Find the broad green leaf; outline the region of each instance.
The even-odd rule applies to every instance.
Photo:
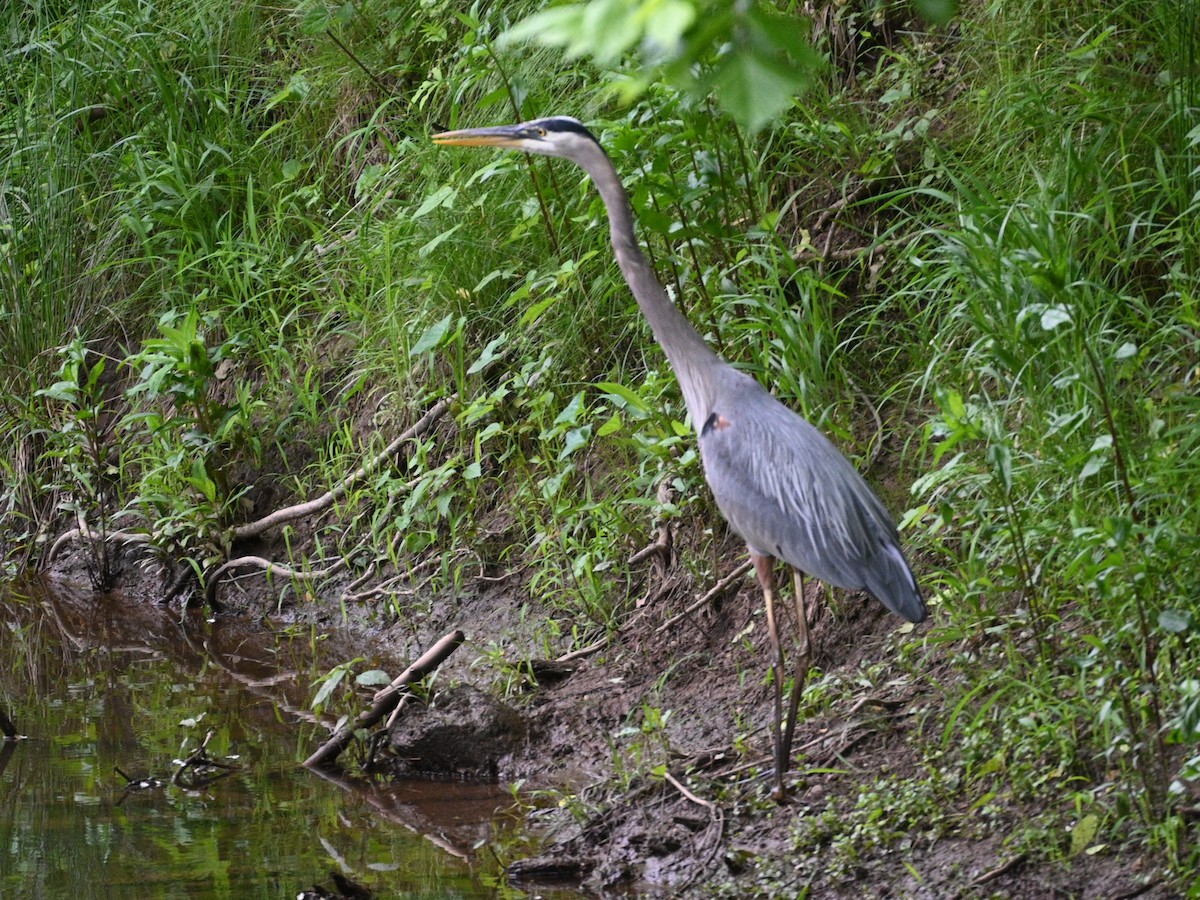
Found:
[[[554,425],[575,424],[579,421],[579,417],[584,407],[584,392],[579,390],[568,404],[559,414],[554,421]]]
[[[1138,349],[1136,344],[1132,342],[1124,342],[1119,346],[1115,352],[1115,359],[1120,360],[1124,360],[1132,357],[1136,355]]]
[[[1011,450],[1006,444],[990,444],[985,455],[987,460],[992,466],[995,473],[999,476],[1002,486],[1006,492],[1011,491],[1012,487],[1012,457]]]
[[[330,26],[333,20],[332,11],[322,5],[318,4],[309,8],[305,13],[301,21],[300,30],[302,34],[310,36],[325,32]]]
[[[596,382],[594,386],[617,401],[619,405],[630,407],[644,414],[649,414],[651,410],[650,406],[635,392],[621,384],[610,382]]]
[[[597,429],[597,437],[605,437],[618,431],[623,427],[623,419],[619,413],[615,413]]]
[[[780,12],[775,9],[751,5],[745,15],[745,22],[755,43],[763,53],[773,52],[785,54],[800,71],[807,73],[821,64],[820,57],[812,47],[810,22],[804,17]]]
[[[68,381],[58,381],[49,388],[41,389],[35,392],[36,396],[42,397],[67,403],[73,403],[77,400],[79,389],[76,383]]]
[[[449,185],[443,185],[427,197],[413,214],[412,218],[417,219],[422,217],[437,208],[451,206],[457,195],[456,189]]]
[[[577,36],[569,52],[575,56],[590,55],[598,64],[610,66],[618,62],[623,54],[641,38],[642,30],[633,12],[638,4],[629,0],[591,0],[584,8],[580,23],[582,30]]]
[[[412,355],[416,356],[436,348],[444,341],[450,329],[452,321],[452,315],[447,315],[438,322],[428,327],[418,339],[410,351]]]
[[[791,105],[794,96],[807,85],[807,78],[785,63],[766,54],[750,50],[730,54],[715,70],[712,79],[712,86],[722,107],[743,127],[752,132],[756,132]]]
[[[1081,469],[1077,480],[1081,482],[1096,474],[1103,468],[1105,461],[1103,457],[1099,456],[1091,456]]]
[[[444,241],[450,237],[462,227],[462,222],[440,233],[418,249],[418,255],[424,257],[428,255]]]
[[[324,706],[325,703],[333,692],[343,679],[347,670],[344,666],[338,666],[330,672],[323,681],[321,686],[313,700],[311,708],[316,709]]]
[[[486,345],[474,363],[467,370],[468,375],[475,374],[483,369],[496,359],[504,355],[503,348],[509,337],[506,332],[496,337]]]
[[[967,415],[966,405],[960,392],[954,390],[946,391],[941,400],[943,408],[954,420],[959,421],[966,419]]]
[[[558,456],[558,460],[562,461],[568,458],[581,448],[587,445],[590,441],[592,430],[590,424],[585,426],[571,430],[567,432],[563,449]]]
[[[532,305],[522,314],[520,322],[522,326],[527,326],[536,322],[544,312],[557,303],[560,298],[559,294],[552,294]]]
[[[1100,823],[1099,817],[1095,814],[1089,814],[1082,817],[1071,831],[1071,841],[1070,856],[1074,856],[1085,851],[1091,845],[1097,834]]]
[[[545,46],[571,48],[576,46],[583,32],[584,4],[571,4],[542,10],[520,21],[500,35],[497,41],[497,46],[502,48],[510,44],[528,41],[533,41]],[[568,56],[572,55],[571,49],[568,49]],[[587,51],[582,49],[576,55]]]
[[[391,678],[385,671],[378,669],[372,669],[359,674],[355,680],[357,684],[364,686],[383,686],[391,683]]]
[[[1047,331],[1052,331],[1060,325],[1072,322],[1072,317],[1070,311],[1066,306],[1060,304],[1048,308],[1041,314],[1041,327]]]
[[[665,52],[673,51],[683,39],[688,30],[696,20],[696,8],[690,3],[679,0],[659,0],[652,4],[644,4],[642,10],[645,14],[644,36],[650,45],[661,49]]]
[[[484,442],[497,435],[504,433],[504,426],[497,422],[492,422],[481,431],[476,437],[475,441],[477,453]]]
[[[764,2],[726,2],[702,5],[698,0],[590,0],[549,7],[526,18],[501,35],[499,44],[528,41],[562,49],[568,58],[589,57],[603,67],[614,68],[633,52],[641,54],[642,69],[631,74],[621,73],[620,93],[628,103],[663,78],[699,97],[715,92],[722,108],[743,126],[756,131],[788,107],[793,97],[805,89],[821,59],[811,46],[807,20],[794,14],[783,15]],[[718,60],[707,78],[697,79],[695,72]]]
[[[1165,631],[1175,634],[1186,632],[1191,628],[1193,618],[1191,612],[1184,610],[1167,609],[1159,612],[1158,619],[1158,626]]]

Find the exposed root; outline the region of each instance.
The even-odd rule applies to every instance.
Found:
[[[843,210],[848,206],[856,202],[873,186],[873,182],[863,181],[853,190],[825,208],[818,216],[811,227],[811,233],[820,234],[830,222]]]
[[[658,530],[656,540],[633,555],[629,561],[629,565],[635,565],[654,555],[662,557],[664,565],[669,562],[672,550],[672,533],[669,519],[664,519]],[[670,504],[674,498],[675,490],[670,480],[665,478],[659,483],[656,494],[656,500],[660,507]]]
[[[232,528],[230,535],[233,541],[255,537],[270,529],[286,523],[316,515],[330,508],[354,486],[398,454],[402,446],[423,434],[448,410],[453,397],[445,397],[434,404],[423,416],[380,452],[322,495],[307,501],[279,509],[257,520]],[[242,556],[226,561],[205,577],[205,596],[208,603],[215,606],[219,584],[224,575],[237,569],[254,568],[266,573],[309,582],[328,577],[349,567],[349,561],[343,557],[323,569],[305,570],[257,556]],[[357,578],[348,590],[351,594],[367,580],[370,575]],[[377,588],[364,595],[372,596],[383,588]],[[376,563],[372,563],[367,572],[373,572]]]
[[[248,568],[255,568],[269,575],[278,575],[290,579],[310,582],[324,578],[348,567],[348,562],[344,559],[340,559],[324,569],[314,570],[302,570],[257,556],[242,556],[227,561],[208,576],[205,589],[205,598],[210,605],[215,604],[217,586],[222,576],[231,571]]]
[[[661,588],[667,583],[666,574],[673,555],[673,543],[670,519],[664,519],[659,527],[656,539],[651,543],[631,556],[628,564],[632,567],[648,559],[653,559],[653,565],[660,587],[657,591],[652,588],[636,605],[640,608],[652,602],[664,592]],[[660,507],[672,503],[675,491],[669,479],[664,478],[658,485],[657,494],[657,501]]]
[[[415,586],[401,591],[397,586],[402,583],[410,582],[419,575],[443,563],[443,556],[437,555],[426,559],[407,570],[396,574],[366,590],[358,591],[353,590],[365,583],[366,575],[355,580],[342,594],[342,599],[347,602],[362,602],[389,593],[411,595],[419,594],[432,581],[436,573],[431,573]],[[373,562],[368,568],[368,575],[377,569],[377,563]],[[396,542],[404,536],[398,534]],[[455,556],[460,555],[463,551],[456,551]]]
[[[669,530],[664,526],[660,531],[660,535],[655,541],[633,554],[628,561],[629,566],[637,565],[655,555],[662,556],[669,556],[670,548]]]
[[[52,545],[46,556],[46,565],[52,564],[62,547],[67,543],[74,540],[83,539],[94,541],[101,540],[125,544],[146,543],[150,542],[150,534],[119,531],[98,533],[81,521],[81,526],[67,531],[58,537]]]
[[[324,494],[314,499],[277,510],[264,517],[233,529],[232,536],[235,540],[253,537],[281,524],[310,516],[328,509],[354,485],[375,471],[381,464],[395,456],[404,444],[423,434],[439,418],[448,410],[452,396],[440,400],[415,423],[398,437],[381,452]]]

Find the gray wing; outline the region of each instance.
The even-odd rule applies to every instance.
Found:
[[[820,431],[774,398],[749,377],[734,390],[717,392],[708,420],[702,424],[699,443],[706,476],[721,511],[754,552],[782,559],[802,571],[840,588],[867,591],[892,611],[913,622],[924,620],[926,611],[914,578],[901,550],[898,534],[890,515],[859,473]]]

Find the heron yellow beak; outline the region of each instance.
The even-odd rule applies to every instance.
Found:
[[[430,138],[434,143],[444,145],[505,147],[519,148],[521,141],[529,136],[523,133],[521,126],[498,126],[494,127],[449,131],[435,134]]]

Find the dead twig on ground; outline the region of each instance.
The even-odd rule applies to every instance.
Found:
[[[1020,853],[1002,864],[994,868],[983,873],[971,882],[972,886],[978,886],[994,880],[999,877],[1023,864],[1027,858],[1027,853]]]
[[[452,398],[448,397],[440,400],[423,415],[420,419],[393,441],[381,452],[345,478],[326,493],[314,499],[277,510],[258,520],[237,527],[232,530],[232,536],[235,540],[256,536],[271,528],[284,523],[313,515],[328,508],[345,495],[350,488],[377,469],[381,464],[395,456],[403,445],[424,433],[430,426],[448,410]]]
[[[812,248],[806,247],[796,250],[792,255],[794,260],[798,263],[809,261],[814,261],[820,263],[831,261],[843,261],[854,260],[864,257],[871,257],[882,250],[911,243],[913,235],[905,235],[900,237],[881,240],[866,245],[834,250],[828,248],[822,251]]]
[[[822,232],[827,224],[841,211],[861,198],[864,193],[873,186],[873,182],[865,181],[838,200],[828,206],[819,214],[811,227],[811,233],[816,234]]]
[[[661,634],[683,619],[691,615],[729,590],[732,585],[750,571],[752,564],[751,560],[746,560],[732,572],[723,578],[699,599],[682,612],[667,620],[657,628],[656,633]]]
[[[664,773],[665,780],[670,784],[688,801],[706,808],[709,813],[709,824],[697,844],[696,850],[699,861],[691,875],[682,883],[681,888],[692,883],[702,876],[709,868],[722,841],[724,826],[724,814],[722,808],[715,803],[700,797],[685,786],[668,771]]]

